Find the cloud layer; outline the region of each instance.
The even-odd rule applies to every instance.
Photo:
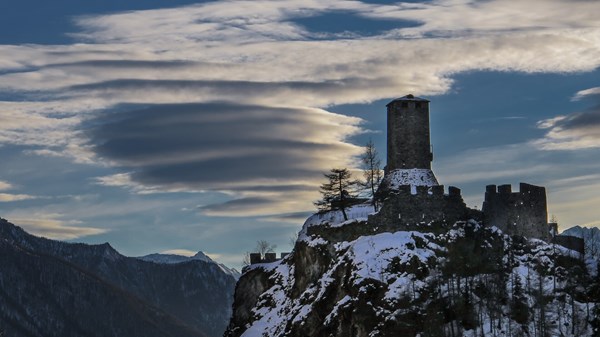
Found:
[[[0,46],[0,117],[0,142],[25,146],[30,154],[69,157],[84,163],[109,165],[119,172],[96,180],[103,185],[127,187],[138,193],[197,191],[218,191],[231,195],[233,199],[220,205],[201,205],[199,209],[209,215],[274,215],[309,209],[323,171],[335,166],[347,166],[360,149],[348,143],[349,137],[363,131],[359,120],[326,111],[329,106],[391,98],[410,92],[423,95],[442,94],[451,89],[453,74],[473,70],[489,70],[531,72],[576,72],[592,70],[600,65],[600,30],[595,13],[600,12],[600,4],[593,1],[568,1],[548,0],[531,2],[439,0],[423,4],[405,3],[378,5],[355,1],[218,1],[179,8],[129,12],[76,18],[80,30],[71,34],[85,43],[60,46]],[[597,110],[543,122],[550,131],[541,146],[554,149],[598,145]],[[313,31],[297,23],[295,19],[341,12],[372,20],[398,20],[398,27],[375,35]],[[417,23],[406,28],[406,20]]]

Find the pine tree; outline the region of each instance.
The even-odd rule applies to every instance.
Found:
[[[513,320],[522,325],[527,323],[529,318],[529,314],[528,307],[521,284],[520,277],[517,275],[513,275],[513,279],[512,298],[510,304],[510,315]]]
[[[320,192],[322,195],[322,199],[314,203],[321,211],[332,210],[341,210],[345,221],[348,220],[346,210],[357,196],[353,193],[356,185],[356,182],[352,180],[351,174],[349,170],[345,168],[342,169],[331,169],[329,173],[323,175],[329,180],[320,186]]]

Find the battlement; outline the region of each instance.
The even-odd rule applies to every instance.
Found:
[[[520,183],[518,192],[513,192],[510,184],[497,186],[493,185],[486,186],[485,198],[482,209],[484,214],[484,223],[488,226],[495,226],[510,235],[520,235],[528,237],[541,239],[546,241],[550,241],[552,228],[548,225],[547,218],[547,209],[546,192],[544,187],[524,183]]]
[[[508,195],[517,196],[536,196],[545,198],[545,187],[537,186],[525,183],[520,183],[519,186],[520,192],[512,192],[512,187],[510,184],[498,185],[500,186],[492,185],[486,185],[486,193],[493,194],[498,194],[506,196]]]
[[[428,197],[428,196],[435,197],[446,196],[457,197],[461,197],[461,190],[454,186],[449,186],[447,194],[445,192],[444,185],[428,186],[420,186],[402,185],[390,192],[391,195],[411,197],[421,197],[419,196]]]
[[[260,253],[250,253],[250,264],[268,263],[275,262],[282,259],[286,257],[290,253],[281,253],[280,258],[277,258],[277,254],[275,253],[265,253],[263,257]]]
[[[378,213],[369,216],[368,220],[369,224],[376,226],[383,226],[397,230],[402,229],[406,229],[414,225],[425,223],[433,223],[435,222],[452,224],[457,221],[461,220],[465,220],[469,212],[462,198],[460,189],[453,186],[448,187],[448,193],[444,194],[444,185],[428,186],[421,186],[401,185],[388,193],[383,201],[383,205]]]

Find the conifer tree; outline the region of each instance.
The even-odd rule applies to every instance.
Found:
[[[351,174],[349,170],[345,168],[341,169],[330,169],[330,173],[325,173],[324,175],[328,181],[320,186],[320,192],[322,195],[322,199],[314,203],[321,211],[330,210],[341,210],[345,221],[348,220],[346,210],[351,204],[353,200],[356,196],[353,192],[357,183],[352,180]]]

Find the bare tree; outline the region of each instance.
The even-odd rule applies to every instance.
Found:
[[[372,200],[375,211],[377,211],[378,207],[375,196],[375,193],[383,177],[381,169],[381,161],[377,150],[372,140],[369,139],[361,156],[361,162],[363,171],[364,181],[360,183],[361,187],[367,191]]]
[[[299,234],[298,232],[294,232],[289,238],[289,244],[291,245],[292,249],[294,248],[299,236]]]
[[[265,258],[265,254],[268,253],[273,253],[277,246],[274,244],[272,244],[265,240],[258,240],[254,249],[252,252],[246,252],[243,257],[242,261],[242,265],[243,267],[251,265],[251,261],[250,257],[251,253],[259,253],[261,257],[261,258]]]
[[[353,181],[349,170],[345,168],[342,169],[331,169],[329,173],[323,175],[329,180],[320,186],[320,192],[322,195],[322,199],[314,203],[321,211],[332,210],[341,210],[345,221],[348,220],[346,210],[357,196],[353,192],[356,185],[356,181]]]
[[[242,260],[242,267],[246,267],[251,265],[250,252],[245,252],[245,253]]]
[[[272,244],[265,240],[258,240],[256,246],[253,252],[261,254],[261,257],[264,258],[266,253],[273,253],[277,246],[274,244]]]

